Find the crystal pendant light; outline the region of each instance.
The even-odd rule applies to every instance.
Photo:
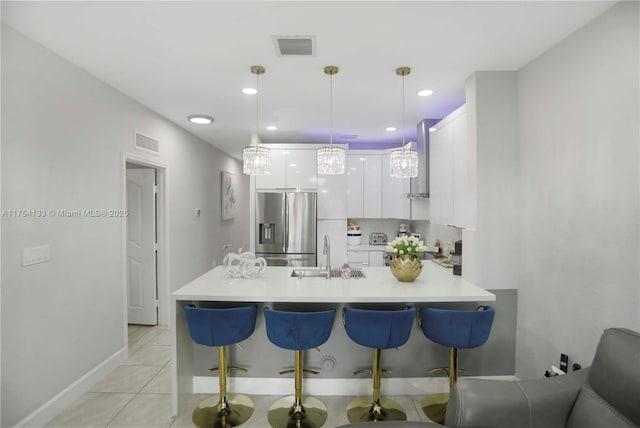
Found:
[[[259,93],[259,75],[265,73],[265,68],[261,66],[255,65],[250,68],[252,73],[256,75],[256,133],[252,137],[251,145],[243,150],[243,173],[249,175],[269,175],[271,172],[271,154],[269,148],[260,146],[259,129],[259,105],[258,101]]]
[[[332,143],[333,137],[333,85],[332,83],[333,75],[337,74],[339,69],[335,66],[326,66],[324,69],[325,74],[330,75],[330,145],[321,148],[317,150],[317,173],[323,175],[336,175],[345,173],[346,154],[344,149],[340,147],[334,147]]]
[[[405,147],[405,130],[404,121],[405,117],[404,86],[404,76],[410,74],[411,70],[409,67],[400,67],[396,69],[396,74],[402,77],[402,148],[391,151],[390,156],[389,170],[391,177],[402,178],[410,178],[418,176],[418,155],[416,150],[407,145]]]

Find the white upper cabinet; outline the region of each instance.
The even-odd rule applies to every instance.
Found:
[[[324,175],[318,174],[317,179],[317,186],[318,200],[317,213],[319,219],[346,219],[347,217],[348,189],[347,189],[349,166],[347,163],[345,174],[333,175]]]
[[[430,219],[432,223],[448,225],[453,223],[452,175],[453,171],[452,128],[448,122],[430,133]]]
[[[346,162],[347,186],[347,218],[363,218],[364,208],[364,175],[363,156],[356,154],[348,154]]]
[[[419,199],[415,199],[411,200],[411,216],[412,214],[411,220],[430,220],[430,198],[423,198]]]
[[[352,153],[347,155],[347,171],[348,175],[347,194],[347,213],[349,218],[381,218],[382,214],[382,156],[379,154],[357,153]]]
[[[265,189],[286,187],[286,173],[285,169],[286,159],[286,155],[284,150],[276,149],[271,149],[271,160],[272,166],[270,175],[264,175],[256,176],[256,188],[267,188]]]
[[[317,149],[303,149],[301,150],[287,150],[286,165],[286,187],[305,189],[317,189]]]
[[[347,157],[348,188],[347,193],[347,218],[379,218],[410,219],[410,200],[405,196],[410,190],[410,179],[391,178],[389,174],[389,153],[362,151],[364,152],[351,152]]]
[[[462,106],[433,127],[437,129],[430,133],[430,219],[432,223],[447,225],[453,225],[463,228],[475,228],[475,203],[472,190],[475,186],[475,175],[473,174],[475,162],[475,151],[471,146],[467,137],[466,108]]]
[[[363,218],[382,218],[382,155],[367,155],[363,157],[364,182],[363,187],[364,199]]]
[[[452,183],[453,189],[452,193],[453,197],[453,224],[460,227],[467,228],[475,228],[474,223],[471,217],[471,186],[470,179],[474,178],[469,173],[471,169],[469,164],[470,160],[470,156],[468,144],[466,113],[459,115],[452,123],[452,134],[453,164]]]
[[[313,190],[317,188],[317,170],[316,149],[303,149],[271,148],[272,170],[270,175],[260,176],[256,176],[256,189],[263,189],[290,188],[306,189]]]
[[[382,194],[383,198],[382,203],[382,218],[405,219],[409,219],[410,215],[410,201],[405,195],[410,192],[410,179],[392,178],[389,174],[389,164],[390,154],[388,153],[382,155]]]

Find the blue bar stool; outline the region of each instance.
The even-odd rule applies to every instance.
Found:
[[[468,349],[481,346],[488,340],[495,314],[495,309],[490,306],[480,306],[475,310],[459,310],[437,309],[426,307],[419,310],[419,323],[424,334],[430,340],[443,346],[450,347],[449,368],[436,368],[429,370],[428,374],[438,371],[444,371],[449,377],[450,392],[457,381],[459,369],[458,364],[458,349]],[[450,393],[432,394],[424,399],[422,405],[424,413],[433,421],[443,425],[446,414],[446,408]]]
[[[268,339],[275,345],[281,348],[295,351],[295,361],[294,370],[286,370],[279,373],[283,374],[293,372],[295,377],[295,395],[282,398],[275,402],[270,408],[268,414],[268,421],[273,428],[320,428],[327,419],[327,407],[318,399],[311,397],[302,397],[302,382],[303,372],[318,374],[318,372],[304,369],[302,365],[302,351],[320,346],[328,340],[331,332],[335,315],[335,309],[316,312],[294,312],[274,310],[264,307],[264,314]]]
[[[184,308],[190,335],[193,341],[201,345],[218,347],[218,354],[219,366],[208,370],[219,372],[219,393],[199,403],[192,413],[193,424],[201,428],[226,428],[238,426],[245,422],[252,415],[254,407],[252,400],[247,395],[237,394],[227,394],[226,388],[227,374],[228,370],[233,369],[246,372],[246,369],[234,366],[227,366],[226,356],[228,345],[235,344],[249,337],[254,331],[257,314],[257,305],[232,308],[197,308],[191,305]]]
[[[373,396],[355,398],[347,405],[347,416],[351,423],[367,421],[407,421],[406,413],[400,404],[390,399],[380,396],[381,372],[390,373],[390,370],[381,370],[381,349],[395,348],[405,344],[409,338],[416,312],[414,307],[408,307],[402,310],[367,310],[345,307],[343,311],[343,322],[348,336],[356,343],[374,349],[372,368],[355,371],[354,375],[367,371],[373,375]]]

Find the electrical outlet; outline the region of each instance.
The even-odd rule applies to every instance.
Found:
[[[569,358],[567,354],[561,354],[560,359],[560,364],[559,368],[565,373],[569,372],[568,371],[568,364]]]
[[[50,259],[50,245],[44,245],[44,246],[25,248],[23,248],[22,253],[22,266],[27,266],[40,263],[48,262]]]

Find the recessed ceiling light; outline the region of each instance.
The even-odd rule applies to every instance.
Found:
[[[212,117],[204,115],[190,115],[189,114],[188,119],[191,123],[205,125],[210,124],[215,120]]]
[[[385,131],[389,132],[396,131],[396,128],[394,127],[388,127],[384,129],[386,130]]]
[[[276,126],[270,125],[266,127],[267,130],[274,131],[278,129]]]
[[[257,93],[257,90],[254,88],[243,88],[242,91],[245,94],[249,95],[253,95]]]
[[[437,130],[438,129],[434,127],[430,127],[429,130],[429,132],[433,132]]]
[[[429,96],[433,94],[433,92],[432,90],[424,89],[426,90],[422,90],[417,93],[418,96],[423,96],[421,97]]]

